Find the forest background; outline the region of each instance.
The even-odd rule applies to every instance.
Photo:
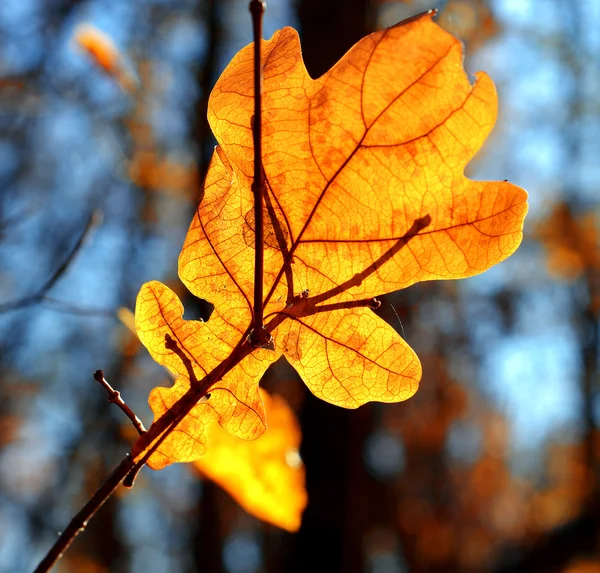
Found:
[[[464,281],[421,283],[386,298],[378,312],[401,332],[423,361],[423,381],[417,396],[397,405],[370,404],[353,412],[316,400],[283,361],[269,371],[263,385],[288,401],[300,419],[309,502],[300,531],[293,535],[249,516],[220,488],[179,463],[160,472],[143,471],[134,489],[111,498],[59,565],[58,571],[273,573],[314,570],[346,573],[525,572],[596,573],[600,571],[598,477],[600,253],[599,245],[600,165],[597,158],[600,135],[600,3],[596,0],[466,0],[395,2],[371,0],[270,0],[265,19],[265,38],[286,24],[299,28],[307,70],[317,78],[363,35],[429,8],[439,8],[438,22],[465,42],[467,71],[486,70],[498,86],[501,113],[491,139],[467,169],[473,179],[506,179],[530,191],[524,243],[514,256],[480,276]],[[138,289],[145,280],[160,279],[179,291],[176,263],[214,143],[205,118],[209,90],[234,53],[251,41],[247,0],[3,0],[0,11],[0,572],[31,571],[68,521],[131,446],[134,431],[91,376],[99,367],[149,426],[148,391],[170,382],[116,315],[120,307],[132,309]],[[83,22],[107,32],[124,55],[138,87],[129,94],[74,47],[73,34]],[[75,257],[67,257],[91,220],[93,226]],[[206,316],[207,307],[188,298],[192,313]]]

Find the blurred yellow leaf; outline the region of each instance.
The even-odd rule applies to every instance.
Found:
[[[133,312],[129,309],[125,307],[120,307],[117,311],[117,316],[123,325],[127,327],[132,333],[137,335],[135,324],[135,316]]]
[[[253,441],[244,441],[233,436],[214,423],[208,427],[207,432],[209,446],[205,454],[193,464],[203,474],[221,486],[247,511],[258,518],[290,531],[298,531],[301,521],[301,516],[307,502],[304,466],[298,454],[301,438],[300,430],[293,412],[282,398],[276,395],[271,396],[261,389],[261,394],[268,417],[268,428],[262,437]]]
[[[110,76],[120,85],[122,89],[129,92],[133,92],[136,87],[136,82],[132,75],[126,70],[122,56],[112,40],[109,36],[95,27],[89,24],[82,24],[75,30],[74,37],[75,44],[87,54],[97,66]]]

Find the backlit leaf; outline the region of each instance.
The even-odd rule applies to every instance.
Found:
[[[247,339],[251,329],[254,280],[254,244],[252,115],[253,111],[252,46],[237,54],[214,87],[209,104],[209,121],[219,143],[206,178],[204,196],[189,229],[179,261],[179,276],[192,293],[213,303],[216,309],[206,324],[183,321],[181,303],[155,282],[142,288],[136,313],[140,338],[158,361],[181,376],[174,388],[154,390],[150,400],[157,420],[168,415],[189,386],[190,369],[182,367],[181,352],[194,364],[193,378],[220,377],[220,369],[232,367],[223,379],[240,415],[254,430],[233,426],[214,398],[192,410],[193,419],[186,428],[160,446],[165,462],[189,460],[200,454],[203,446],[179,446],[179,440],[188,440],[201,417],[217,417],[240,437],[256,437],[263,428],[255,387],[268,364],[284,354],[316,396],[343,407],[355,408],[371,400],[390,402],[406,399],[416,392],[422,369],[414,352],[390,326],[372,312],[377,295],[404,288],[420,280],[465,278],[479,273],[512,254],[521,241],[526,205],[526,192],[507,182],[474,182],[463,176],[464,168],[483,143],[495,123],[497,108],[495,88],[487,75],[479,73],[473,86],[463,70],[461,43],[431,21],[430,13],[361,39],[323,78],[310,79],[302,62],[297,32],[287,27],[263,43],[263,162],[266,179],[264,243],[265,328],[273,337],[274,350],[252,349]],[[165,346],[165,333],[177,340],[176,352]],[[242,359],[238,367],[231,358],[232,353]],[[202,444],[203,438],[193,433],[193,439]],[[189,409],[193,397],[184,399]]]

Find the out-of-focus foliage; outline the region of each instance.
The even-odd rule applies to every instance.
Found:
[[[588,573],[598,570],[598,304],[597,236],[594,231],[600,196],[597,143],[600,139],[599,83],[600,13],[594,0],[522,0],[410,2],[271,0],[267,8],[265,39],[284,25],[295,25],[305,40],[321,24],[328,30],[316,47],[303,46],[308,71],[329,68],[350,46],[368,32],[437,6],[438,20],[465,40],[467,71],[487,70],[498,88],[499,118],[491,140],[469,166],[469,179],[510,181],[529,190],[531,207],[522,247],[513,257],[480,277],[457,283],[426,283],[383,299],[377,314],[400,331],[422,359],[424,376],[417,395],[402,404],[364,406],[351,412],[316,402],[286,365],[278,363],[268,371],[263,385],[286,399],[299,416],[309,501],[298,533],[293,536],[249,516],[225,493],[179,464],[158,472],[142,471],[132,492],[120,492],[92,521],[61,564],[63,571],[191,571],[241,573],[310,571],[317,559],[328,570],[348,573],[527,572]],[[3,0],[0,13],[0,571],[29,570],[135,440],[135,432],[91,377],[99,367],[147,425],[152,418],[145,402],[150,388],[171,383],[116,317],[118,307],[132,308],[141,283],[159,278],[183,298],[173,262],[181,249],[213,145],[205,123],[207,96],[228,60],[251,39],[246,0],[80,0]],[[73,45],[75,31],[85,22],[111,37],[140,86],[131,94]],[[35,297],[65,260],[93,212],[99,208],[104,215],[48,292]],[[185,299],[186,319],[209,318],[210,306]],[[555,274],[553,260],[562,261],[568,273]]]
[[[557,278],[572,281],[582,277],[588,271],[600,271],[600,244],[598,230],[599,225],[597,213],[593,211],[587,211],[577,217],[574,216],[568,203],[560,202],[555,204],[551,213],[539,223],[534,231],[535,235],[547,250],[549,272]]]
[[[208,449],[206,453],[193,464],[204,475],[213,480],[222,487],[252,515],[292,532],[300,528],[302,513],[307,503],[304,466],[298,452],[301,440],[300,428],[293,412],[281,397],[261,391],[261,396],[265,404],[265,411],[268,418],[268,429],[260,439],[250,441],[240,440],[213,422],[207,430]]]
[[[101,68],[111,77],[125,90],[130,91],[135,88],[135,81],[127,71],[123,58],[110,38],[104,33],[90,25],[82,24],[74,33],[74,40],[75,44],[89,55],[96,65]]]

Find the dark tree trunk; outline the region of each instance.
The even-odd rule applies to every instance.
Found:
[[[372,410],[368,407],[359,411],[349,411],[328,404],[310,395],[305,402],[301,415],[303,438],[301,454],[307,467],[307,486],[309,502],[286,572],[319,571],[357,573],[363,571],[362,538],[364,513],[359,512],[354,482],[364,476],[361,454],[363,442],[371,426]],[[303,55],[309,74],[313,77],[318,77],[328,70],[353,44],[369,32],[366,20],[368,1],[333,0],[329,2],[318,0],[301,0],[298,6]]]
[[[216,59],[222,37],[221,20],[219,10],[222,0],[207,0],[199,4],[200,18],[205,22],[208,33],[206,56],[197,71],[196,78],[200,96],[196,105],[195,118],[192,133],[196,144],[200,190],[199,201],[203,195],[203,186],[211,155],[211,145],[214,141],[207,119],[207,110],[209,97],[216,78]],[[222,558],[223,541],[219,501],[219,487],[209,480],[205,480],[201,498],[196,508],[197,514],[196,528],[192,536],[193,570],[205,573],[220,573],[224,572]],[[194,318],[201,317],[206,320],[210,314],[212,305],[203,300],[188,295],[185,306]]]
[[[303,56],[309,74],[314,78],[321,76],[356,42],[370,32],[367,15],[368,15],[369,0],[300,0],[298,9]]]

